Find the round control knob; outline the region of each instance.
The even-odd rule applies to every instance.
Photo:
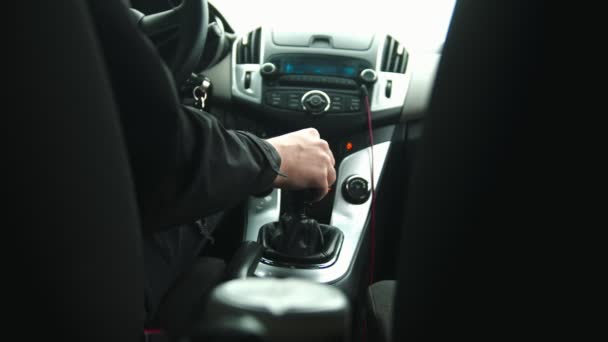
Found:
[[[377,79],[377,74],[375,70],[371,69],[368,68],[361,71],[360,75],[360,79],[364,82],[370,84],[375,83]]]
[[[264,77],[270,77],[276,74],[277,74],[277,70],[276,66],[272,63],[265,63],[261,66],[260,70],[260,74]]]
[[[301,101],[303,109],[314,115],[322,114],[327,111],[330,107],[330,99],[328,95],[322,91],[317,90],[313,90],[308,92],[303,95]]]
[[[320,95],[315,94],[311,96],[310,96],[307,102],[311,107],[319,108],[320,107],[324,104],[324,102]]]
[[[366,202],[370,196],[371,193],[368,185],[368,181],[361,177],[356,175],[347,177],[343,184],[342,193],[345,200],[350,203],[355,204],[361,204]]]

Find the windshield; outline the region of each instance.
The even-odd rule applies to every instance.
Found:
[[[408,50],[428,50],[437,51],[442,47],[452,14],[455,0],[293,0],[209,0],[226,18],[238,35],[263,25],[290,28],[302,28],[306,30],[327,30],[347,32],[381,32],[390,34],[407,46]]]

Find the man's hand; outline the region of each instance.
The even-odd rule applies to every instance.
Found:
[[[317,200],[321,199],[328,193],[329,189],[336,179],[335,160],[327,142],[320,138],[319,132],[313,128],[308,128],[266,140],[277,150],[282,159],[281,170],[288,177],[277,176],[273,184],[275,187],[293,190],[306,189],[312,189],[318,192]]]

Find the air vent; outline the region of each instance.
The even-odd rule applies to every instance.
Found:
[[[383,52],[383,56],[382,60],[381,71],[399,73],[405,73],[407,65],[408,59],[408,53],[404,47],[396,40],[392,36],[387,36],[385,42]]]
[[[259,64],[260,62],[261,31],[261,27],[255,30],[250,32],[239,40],[237,44],[237,54],[236,58],[237,64]]]

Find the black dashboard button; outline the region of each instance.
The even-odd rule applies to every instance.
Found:
[[[342,195],[346,201],[352,204],[362,204],[366,202],[369,198],[371,193],[369,187],[368,181],[365,179],[357,175],[351,175],[346,179],[342,185]]]
[[[326,106],[327,105],[327,101],[322,97],[319,95],[315,94],[311,96],[310,96],[306,101],[308,105],[309,105],[313,108],[321,108]]]
[[[284,103],[284,98],[285,98],[282,93],[278,92],[270,92],[266,93],[266,103],[272,106],[279,107]]]
[[[377,74],[375,70],[371,69],[366,69],[360,72],[360,79],[364,82],[368,84],[372,84],[376,82],[377,78]]]
[[[272,102],[273,98],[273,96],[275,93],[268,92],[267,94],[266,92],[266,103],[270,104]]]
[[[392,80],[388,80],[386,84],[385,91],[385,96],[388,98],[390,98],[392,93]]]
[[[352,111],[360,111],[361,108],[360,99],[355,97],[351,97],[350,100],[350,104],[349,109]]]
[[[343,107],[340,105],[336,104],[332,104],[331,108],[330,109],[331,112],[341,112],[343,111]]]
[[[317,75],[285,75],[281,76],[279,80],[285,84],[299,84],[311,86],[317,85],[326,87],[337,88],[349,88],[356,89],[358,86],[356,82],[352,79],[337,77]]]
[[[292,110],[301,110],[301,104],[299,100],[289,100],[287,107]]]
[[[277,71],[277,67],[272,63],[264,63],[260,69],[260,72],[263,77],[268,78],[273,76],[276,75]]]
[[[251,85],[251,71],[247,71],[245,74],[245,76],[244,85],[245,89],[249,89]]]

